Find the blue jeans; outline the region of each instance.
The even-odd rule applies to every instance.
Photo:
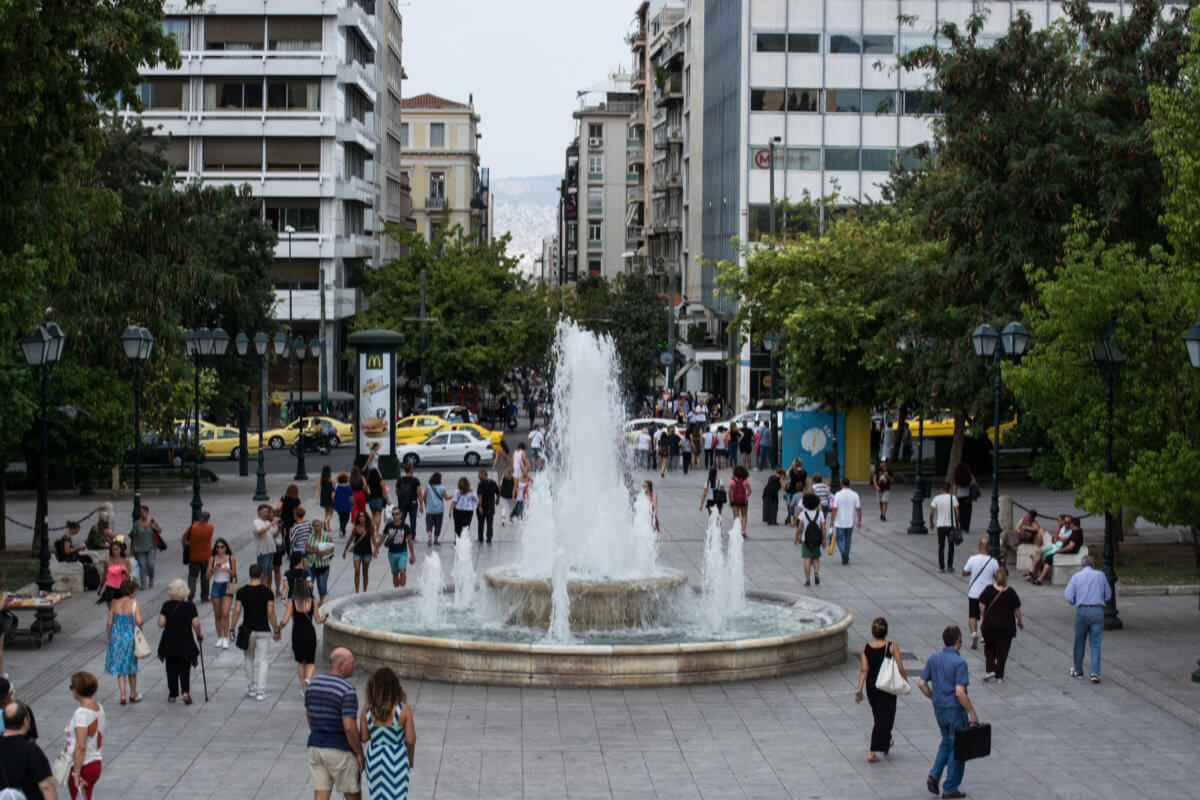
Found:
[[[943,768],[948,768],[945,782],[942,787],[943,794],[951,794],[958,790],[964,775],[965,763],[954,759],[954,739],[956,729],[967,727],[969,720],[967,713],[960,705],[949,708],[934,708],[935,716],[941,735],[941,741],[930,776],[940,781]]]
[[[835,537],[838,548],[843,557],[849,557],[851,547],[853,527],[842,528],[838,527],[835,530]]]
[[[1074,627],[1075,634],[1074,641],[1074,668],[1077,673],[1083,673],[1082,667],[1085,645],[1090,642],[1090,675],[1100,675],[1101,649],[1101,644],[1103,636],[1103,607],[1080,607],[1075,610]]]
[[[328,593],[328,580],[330,569],[327,567],[316,569],[309,567],[308,571],[316,586],[319,597],[323,599]]]
[[[737,466],[738,462],[738,448],[736,444],[730,444],[727,449],[727,455],[729,462],[729,467]]]

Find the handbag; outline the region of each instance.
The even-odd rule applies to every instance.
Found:
[[[718,487],[713,490],[712,498],[714,503],[722,506],[728,502],[728,496],[726,490],[723,488]]]
[[[956,729],[954,739],[954,759],[960,762],[988,756],[991,750],[991,725],[986,723],[968,725],[968,727]]]
[[[976,481],[972,478],[969,488],[969,496],[971,501],[974,502],[979,500],[981,496],[981,490]]]
[[[189,564],[190,542],[190,535],[191,527],[189,526],[184,539],[182,549],[182,562],[185,566]]]
[[[158,531],[153,531],[153,541],[157,550],[164,551],[167,549],[167,545]]]
[[[248,648],[250,636],[250,631],[244,623],[239,626],[235,639],[235,645],[238,649],[247,650]]]
[[[133,635],[134,647],[134,654],[136,658],[141,659],[148,658],[151,654],[151,650],[144,634],[140,628],[135,626]]]
[[[56,782],[61,785],[67,786],[74,763],[73,753],[68,751],[65,747],[55,759],[52,765],[52,774]]]
[[[910,694],[911,686],[902,675],[896,662],[891,653],[892,644],[888,642],[885,646],[884,657],[879,670],[875,684],[877,690],[896,696]]]
[[[963,542],[963,533],[961,527],[955,526],[950,533],[950,541],[955,546],[960,546]]]

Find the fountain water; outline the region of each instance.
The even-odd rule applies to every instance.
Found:
[[[476,574],[473,555],[473,547],[469,527],[465,534],[458,537],[455,543],[455,561],[452,571],[455,589],[454,606],[461,608],[470,608],[474,605],[476,593]]]
[[[443,572],[440,558],[437,553],[430,553],[423,558],[419,589],[418,620],[424,628],[439,628],[443,623]]]

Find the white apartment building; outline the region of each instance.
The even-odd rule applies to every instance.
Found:
[[[381,28],[373,0],[265,0],[251,4],[235,0],[210,0],[201,6],[166,0],[164,27],[177,38],[183,63],[175,70],[160,66],[147,69],[140,93],[144,104],[143,121],[171,138],[167,153],[181,180],[220,184],[247,184],[261,201],[263,217],[279,234],[274,274],[277,291],[276,317],[283,320],[293,317],[297,336],[328,338],[339,353],[348,321],[357,311],[357,292],[348,286],[347,275],[377,263],[379,256],[381,126],[399,125],[398,114],[384,124],[377,113],[381,84]],[[330,358],[320,371],[330,393],[349,388],[340,358]],[[306,400],[315,397],[320,384],[315,369],[304,370]],[[399,64],[399,31],[389,54]],[[395,0],[379,0],[398,17]]]

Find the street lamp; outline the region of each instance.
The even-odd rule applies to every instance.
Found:
[[[299,411],[298,416],[299,423],[294,441],[296,449],[297,461],[297,467],[294,479],[300,481],[308,480],[305,470],[304,445],[303,439],[305,426],[305,420],[303,408],[303,361],[306,355],[307,346],[302,337],[297,336],[290,342],[290,352],[298,366]]]
[[[291,337],[294,333],[293,300],[293,269],[292,244],[295,228],[291,225],[285,225],[284,230],[288,238],[288,327],[287,336]],[[288,403],[292,403],[293,387],[294,363],[291,357],[289,349],[288,390],[289,388]]]
[[[1194,369],[1200,369],[1200,323],[1194,325],[1187,331],[1183,337],[1189,362]],[[1200,668],[1193,671],[1191,677],[1194,682],[1200,683]]]
[[[258,453],[256,479],[256,489],[252,499],[258,501],[264,501],[269,499],[265,484],[265,474],[263,432],[266,424],[267,406],[267,355],[270,348],[271,340],[266,333],[260,331],[251,339],[244,333],[239,333],[235,340],[238,355],[244,357],[249,353],[251,344],[260,364],[260,397],[259,412]]]
[[[778,445],[777,416],[779,412],[775,403],[776,395],[776,357],[775,352],[780,340],[779,335],[772,333],[763,337],[764,348],[768,351],[770,359],[770,384],[771,416],[769,429],[770,433],[770,448],[772,467],[782,464],[782,459],[777,451]]]
[[[987,529],[991,556],[1000,560],[1000,538],[1002,531],[999,521],[999,457],[1000,435],[1001,362],[1004,357],[1015,361],[1021,357],[1030,337],[1030,331],[1019,322],[1011,321],[999,333],[986,322],[977,327],[972,333],[970,338],[976,354],[986,363],[991,360],[993,369],[994,401],[994,420],[992,450],[992,487],[989,525]]]
[[[48,381],[54,365],[60,360],[65,336],[61,328],[51,320],[53,309],[47,309],[45,322],[30,334],[20,337],[19,343],[28,366],[40,368],[41,388],[41,470],[38,492],[35,536],[39,538],[39,557],[40,567],[35,582],[41,592],[50,592],[54,582],[49,568],[50,552],[48,541],[48,455],[49,451],[48,432]],[[35,624],[39,633],[53,633],[57,624],[53,607],[37,608]]]
[[[776,230],[775,185],[775,153],[776,145],[782,141],[780,136],[773,136],[769,142],[769,157],[770,163],[769,184],[770,204],[769,217],[770,237],[774,245]]]
[[[923,504],[925,496],[922,467],[923,459],[923,411],[918,408],[919,404],[914,402],[912,410],[918,411],[918,438],[914,482],[914,489],[911,500],[912,508],[912,513],[909,525],[906,532],[911,535],[926,535],[929,531],[924,519]],[[900,338],[898,346],[901,350],[917,349],[923,340],[914,335],[905,335]],[[896,436],[901,436],[898,422]],[[908,419],[905,423],[907,429]]]
[[[193,359],[194,369],[194,412],[192,452],[193,471],[192,522],[198,521],[202,506],[200,491],[199,459],[200,455],[200,408],[199,385],[200,363],[202,358],[220,357],[225,354],[230,340],[229,334],[219,327],[211,330],[206,327],[185,331],[185,354]]]
[[[141,415],[142,373],[144,365],[150,355],[155,338],[146,328],[130,325],[124,331],[120,336],[125,356],[129,359],[134,371],[134,407],[135,419],[134,442],[134,471],[133,518],[135,522],[139,518],[141,504],[140,487],[141,450],[143,443],[141,428]]]
[[[1090,345],[1090,354],[1093,361],[1104,371],[1105,380],[1106,428],[1105,473],[1113,473],[1112,442],[1113,438],[1112,427],[1114,395],[1114,380],[1122,364],[1126,361],[1127,353],[1116,337],[1116,323],[1111,323],[1105,327],[1100,340]],[[1110,597],[1105,606],[1103,624],[1104,630],[1115,630],[1123,628],[1116,604],[1116,588],[1117,578],[1114,566],[1113,523],[1111,510],[1105,510],[1103,561],[1105,575],[1110,587]]]

